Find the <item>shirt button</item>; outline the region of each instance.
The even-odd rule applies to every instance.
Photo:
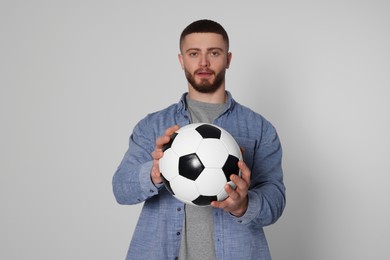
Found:
[[[179,235],[182,233],[178,232],[176,234],[177,236],[181,236]]]
[[[181,210],[180,206],[179,208],[178,206],[177,211],[180,212]]]
[[[155,192],[151,189],[150,188],[150,193],[154,193]]]

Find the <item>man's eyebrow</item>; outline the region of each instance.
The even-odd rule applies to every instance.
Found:
[[[217,50],[223,52],[223,49],[219,47],[209,47],[211,48],[207,48],[207,51]],[[190,48],[185,51],[187,53],[193,51],[201,51],[201,49],[199,48]]]
[[[193,51],[200,51],[200,49],[198,48],[190,48],[185,51],[187,53]]]
[[[218,47],[214,47],[206,49],[209,51],[216,50],[223,52],[224,50],[222,48]]]

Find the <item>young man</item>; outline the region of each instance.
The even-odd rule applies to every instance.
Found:
[[[185,28],[181,35],[179,60],[188,82],[188,92],[183,94],[179,102],[155,113],[149,114],[136,125],[130,138],[129,147],[113,178],[113,190],[119,204],[134,204],[145,202],[128,251],[127,259],[233,259],[271,259],[263,227],[274,223],[282,214],[285,204],[285,190],[281,165],[282,150],[277,134],[273,126],[260,115],[236,102],[225,88],[225,73],[231,61],[232,55],[229,51],[229,41],[227,33],[220,24],[209,20],[200,20],[194,22]],[[231,179],[238,187],[234,190],[228,185],[224,188],[230,197],[221,202],[213,201],[210,207],[196,207],[184,204],[173,197],[163,186],[159,168],[159,159],[163,157],[162,146],[169,141],[169,136],[182,126],[198,122],[213,123],[227,130],[236,140],[243,151],[243,160],[238,163],[242,176],[232,175]]]

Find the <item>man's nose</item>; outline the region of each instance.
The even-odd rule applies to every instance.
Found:
[[[201,55],[200,58],[199,65],[202,67],[209,67],[210,64],[209,61],[207,54],[203,54],[205,55]]]

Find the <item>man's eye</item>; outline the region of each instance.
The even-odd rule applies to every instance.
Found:
[[[188,56],[192,57],[196,57],[198,53],[194,52],[188,54],[190,55]]]
[[[214,57],[215,57],[219,56],[219,52],[211,52],[211,56]]]

